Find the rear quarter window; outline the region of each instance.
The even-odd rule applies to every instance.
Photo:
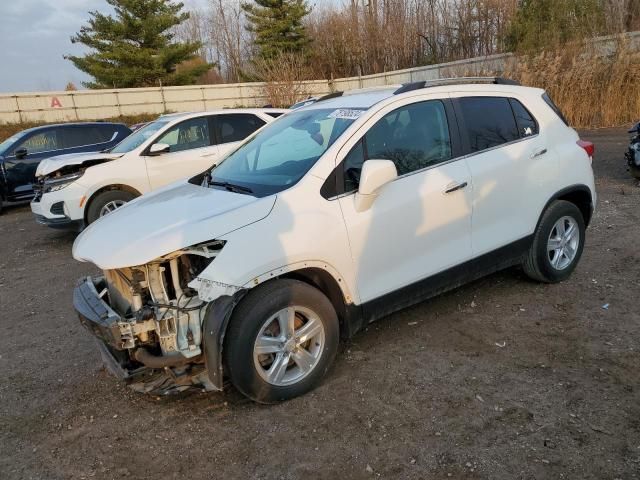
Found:
[[[539,133],[538,123],[533,116],[520,101],[513,98],[509,98],[515,117],[519,132],[521,138],[525,138]]]

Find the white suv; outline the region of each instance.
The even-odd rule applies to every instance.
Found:
[[[139,129],[108,151],[55,156],[41,162],[36,171],[35,195],[31,207],[37,222],[56,228],[81,228],[136,197],[179,179],[196,174],[210,167],[249,135],[289,110],[275,109],[231,109],[204,112],[171,114],[163,116]]]
[[[339,96],[321,100],[290,113],[254,134],[213,170],[136,200],[94,224],[78,237],[72,251],[76,260],[92,262],[105,271],[103,276],[81,280],[74,294],[74,305],[83,323],[99,338],[103,357],[110,369],[139,390],[160,393],[200,384],[209,390],[222,389],[224,375],[246,396],[263,403],[276,402],[302,394],[316,385],[334,360],[340,337],[350,337],[371,321],[502,268],[520,264],[532,279],[552,283],[568,279],[580,258],[596,198],[591,162],[593,144],[581,141],[542,90],[517,86],[502,79],[457,79]]]

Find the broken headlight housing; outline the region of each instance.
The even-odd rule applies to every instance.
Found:
[[[46,179],[43,183],[43,193],[48,193],[58,191],[66,187],[77,180],[83,175],[84,171],[80,171],[72,174],[57,177],[53,177]]]

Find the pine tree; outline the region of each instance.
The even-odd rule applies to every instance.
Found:
[[[87,25],[81,27],[80,32],[71,38],[72,43],[82,43],[93,50],[84,56],[65,56],[79,69],[93,77],[94,81],[82,83],[89,88],[125,88],[163,85],[182,85],[194,83],[198,77],[211,68],[210,64],[195,64],[190,68],[181,68],[176,71],[176,66],[194,59],[201,44],[197,42],[178,43],[174,41],[173,28],[187,19],[190,14],[181,11],[184,3],[174,3],[170,0],[106,0],[115,10],[115,16],[105,15],[95,11],[89,13],[91,17]]]
[[[604,12],[602,0],[520,0],[517,12],[511,24],[506,37],[507,48],[512,51],[533,51],[551,47],[556,47],[570,41],[583,39],[600,33],[604,22]]]
[[[251,3],[243,3],[242,7],[246,14],[249,23],[248,30],[256,34],[255,43],[258,48],[258,55],[264,59],[271,59],[283,53],[304,53],[309,42],[302,20],[310,11],[305,0],[255,0]]]

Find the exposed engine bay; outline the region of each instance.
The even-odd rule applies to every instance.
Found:
[[[197,291],[189,287],[189,283],[212,262],[223,246],[225,242],[215,241],[171,253],[145,265],[104,271],[104,276],[90,280],[97,292],[93,307],[97,300],[109,306],[112,312],[101,313],[99,322],[81,317],[81,322],[99,338],[105,364],[122,369],[117,375],[127,379],[135,390],[157,394],[179,391],[195,386],[209,390],[217,389],[207,375],[203,351],[203,323],[205,311],[209,303],[200,298]],[[105,360],[105,354],[113,357]],[[92,300],[86,294],[85,299]],[[114,359],[118,365],[113,365]]]
[[[58,190],[81,177],[87,168],[113,160],[113,158],[94,158],[78,163],[72,163],[66,164],[54,170],[43,168],[39,168],[36,174],[36,181],[33,186],[35,194],[34,202],[39,200],[42,194]]]

